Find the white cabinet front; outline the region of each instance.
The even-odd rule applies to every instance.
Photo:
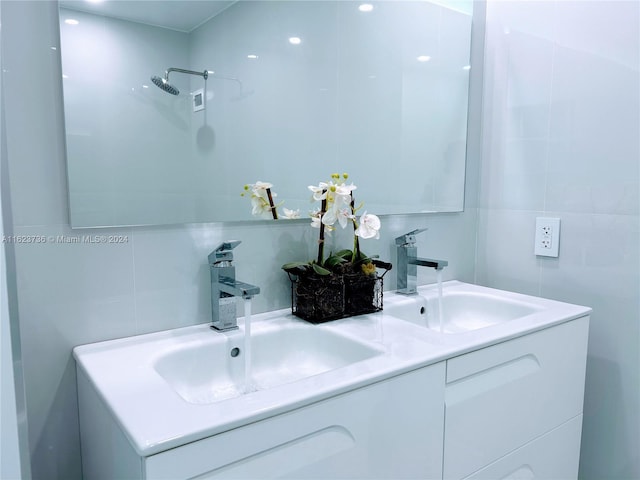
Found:
[[[402,375],[299,409],[146,458],[144,467],[146,479],[233,479],[238,478],[341,479],[433,479],[442,477],[442,441],[444,422],[444,362]]]
[[[582,413],[588,329],[588,316],[576,320],[448,360],[445,393],[445,414],[444,479],[462,479]]]
[[[519,448],[497,461],[464,479],[467,480],[535,480],[560,480],[577,479],[578,473],[582,420],[582,415],[578,415],[550,432]]]

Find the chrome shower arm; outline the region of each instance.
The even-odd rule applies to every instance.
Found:
[[[205,70],[202,72],[170,67],[172,68],[167,69],[165,73],[165,79],[168,80],[169,73],[174,72],[196,75],[201,76],[206,80],[207,79],[209,74],[208,70]]]
[[[206,81],[209,75],[209,71],[205,70],[202,72],[178,68],[171,67],[165,71],[164,79],[157,76],[152,76],[151,80],[153,83],[164,91],[173,95],[179,95],[179,89],[169,83],[169,73],[174,72],[189,74],[193,75],[202,76]]]

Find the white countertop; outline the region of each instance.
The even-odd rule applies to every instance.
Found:
[[[161,356],[198,337],[216,335],[223,339],[224,334],[214,332],[205,324],[75,347],[74,354],[79,368],[87,377],[140,456],[147,456],[263,419],[471,351],[587,315],[590,308],[451,281],[443,283],[445,291],[479,292],[534,304],[540,308],[534,313],[511,321],[465,333],[442,334],[397,318],[389,313],[395,302],[407,302],[407,297],[390,292],[385,292],[384,303],[389,309],[377,313],[338,320],[319,325],[312,325],[293,316],[288,309],[254,315],[252,321],[252,333],[293,323],[302,324],[311,329],[326,329],[367,344],[380,351],[379,355],[350,365],[289,383],[208,404],[191,404],[176,393],[154,368],[154,364]],[[433,295],[436,285],[419,286],[420,294]],[[244,322],[239,319],[241,332]]]

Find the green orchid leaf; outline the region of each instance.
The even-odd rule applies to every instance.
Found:
[[[333,255],[331,256],[325,260],[324,265],[326,267],[331,268],[343,263],[347,261],[342,257],[338,255]]]
[[[296,275],[304,274],[308,271],[310,267],[307,262],[289,262],[291,263],[284,264],[281,268],[287,272]]]
[[[290,262],[290,263],[283,264],[281,268],[285,270],[288,270],[296,267],[303,266],[308,266],[308,262]]]
[[[313,269],[316,274],[324,276],[325,275],[330,275],[331,271],[313,262],[312,267]]]
[[[341,257],[342,258],[346,260],[350,260],[353,254],[352,250],[346,249],[345,249],[336,253],[335,256]]]
[[[379,258],[379,255],[376,255],[368,256],[362,252],[360,252],[360,256],[359,257],[354,263],[357,265],[369,262],[374,259]]]

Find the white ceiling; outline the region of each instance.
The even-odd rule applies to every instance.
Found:
[[[184,32],[190,32],[212,17],[218,14],[236,1],[234,0],[108,0],[100,2],[91,2],[84,0],[59,0],[60,7],[76,10],[167,28]]]

